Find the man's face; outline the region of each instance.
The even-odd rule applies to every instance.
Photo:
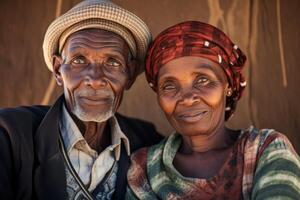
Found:
[[[69,110],[78,118],[83,121],[90,121],[101,122],[105,121],[113,115],[117,109],[121,101],[124,89],[128,86],[128,67],[129,49],[125,41],[118,35],[108,31],[97,29],[88,29],[76,32],[69,36],[64,46],[61,56],[54,56],[54,71],[58,84],[63,86],[66,103]]]

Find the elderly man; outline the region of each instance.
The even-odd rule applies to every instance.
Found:
[[[136,77],[142,70],[142,64],[151,36],[147,27],[137,16],[107,0],[88,0],[79,4],[55,20],[49,27],[46,33],[43,46],[44,55],[47,66],[53,73],[58,85],[62,86],[64,93],[51,108],[41,106],[23,107],[12,109],[1,109],[0,114],[0,199],[123,199],[127,185],[126,178],[130,153],[141,147],[151,145],[159,141],[160,137],[156,132],[154,126],[146,122],[125,117],[115,113],[120,104],[124,90],[129,89]]]

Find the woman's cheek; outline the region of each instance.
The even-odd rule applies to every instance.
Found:
[[[176,103],[175,102],[172,98],[168,97],[167,97],[164,95],[159,95],[158,98],[158,102],[161,108],[165,114],[169,117],[171,116],[174,111]]]
[[[221,87],[219,90],[216,90],[205,93],[202,94],[203,98],[204,99],[205,99],[207,104],[208,104],[212,107],[218,106],[218,105],[222,103],[224,97],[223,92]]]

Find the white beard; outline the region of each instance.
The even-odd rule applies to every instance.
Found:
[[[75,106],[74,110],[73,111],[73,115],[74,113],[76,117],[82,121],[86,121],[86,122],[90,121],[97,122],[103,122],[107,120],[113,116],[114,116],[114,112],[112,106],[105,112],[100,112],[96,114],[93,113],[93,114],[85,112],[80,106]]]
[[[75,99],[75,105],[72,111],[75,116],[82,121],[86,121],[86,122],[90,121],[97,122],[103,122],[114,116],[115,112],[113,107],[114,103],[115,97],[114,93],[111,91],[109,91],[109,95],[111,100],[111,104],[109,108],[104,112],[88,112],[83,109],[80,105],[76,98]],[[100,94],[104,92],[101,90],[97,90],[99,91],[83,91],[79,93],[88,95],[86,94],[92,95],[96,93]],[[107,91],[105,94],[107,95]]]

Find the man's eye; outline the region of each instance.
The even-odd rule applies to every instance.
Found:
[[[83,58],[76,58],[72,60],[72,64],[76,64],[77,65],[82,64],[86,64],[86,60]]]
[[[113,58],[109,59],[106,61],[106,65],[110,67],[117,68],[123,67],[122,66],[121,62],[120,62],[115,59],[111,59]]]

